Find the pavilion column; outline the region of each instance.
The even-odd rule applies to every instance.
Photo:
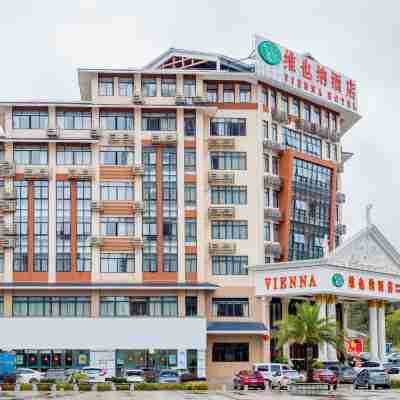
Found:
[[[317,304],[319,305],[319,319],[326,319],[327,315],[327,311],[326,296],[324,295],[316,295],[315,299]],[[327,343],[323,342],[318,345],[318,360],[323,362],[327,361]]]
[[[342,314],[343,326],[343,330],[347,336],[348,324],[349,305],[350,304],[344,303],[343,303],[341,304],[342,308]]]
[[[270,313],[270,308],[271,298],[269,297],[263,297],[261,298],[262,306],[262,321],[266,327],[269,337],[267,340],[262,340],[262,362],[270,362],[271,360],[271,349],[270,344],[271,340]]]
[[[378,321],[377,300],[368,300],[369,314],[369,335],[370,343],[369,347],[370,351],[370,361],[378,361]]]
[[[336,324],[336,296],[332,295],[328,296],[327,307],[327,318],[329,322],[335,322]],[[337,351],[335,347],[330,344],[327,344],[327,349],[328,361],[338,361],[337,356]]]
[[[289,313],[289,298],[283,298],[281,299],[282,309],[282,320],[284,321],[288,319]],[[283,357],[285,357],[288,361],[289,363],[290,357],[290,347],[289,343],[285,343],[283,346]]]
[[[385,303],[384,301],[380,301],[377,305],[378,306],[377,310],[378,328],[378,358],[380,361],[384,361],[385,350],[386,346],[386,342],[385,321]]]

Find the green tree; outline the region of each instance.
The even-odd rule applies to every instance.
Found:
[[[400,309],[398,309],[386,316],[386,329],[387,341],[392,343],[395,348],[399,348],[400,346]]]
[[[277,346],[281,348],[286,344],[290,345],[295,343],[300,344],[305,346],[305,360],[307,375],[307,381],[312,383],[313,361],[313,347],[324,342],[331,345],[343,354],[345,353],[343,337],[343,334],[337,332],[337,326],[336,321],[327,320],[319,318],[319,313],[320,309],[319,305],[306,301],[301,303],[296,304],[296,311],[295,315],[289,315],[287,319],[283,320],[278,323],[278,330],[274,335],[278,341]]]

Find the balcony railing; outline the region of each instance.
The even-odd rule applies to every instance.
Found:
[[[234,218],[235,216],[235,208],[233,207],[210,207],[208,211],[209,218],[212,219],[216,219],[223,218],[221,219],[230,218]]]
[[[139,164],[132,166],[132,173],[135,175],[140,176],[144,175],[145,171],[144,170],[144,166]]]
[[[153,132],[151,135],[151,139],[153,144],[176,144],[177,142],[177,138],[176,133],[159,133]]]
[[[133,134],[125,133],[110,133],[109,136],[108,140],[109,144],[116,145],[131,146],[135,144],[135,137]]]
[[[91,129],[90,131],[90,135],[92,139],[98,140],[102,138],[103,134],[103,132],[99,129]]]
[[[289,121],[289,117],[288,113],[278,110],[274,109],[276,110],[272,110],[271,115],[272,113],[272,119],[277,122],[282,123],[288,123]]]
[[[264,138],[263,142],[264,150],[274,150],[279,151],[284,150],[284,145],[281,143],[280,143],[273,139],[268,138]]]
[[[11,177],[15,176],[16,170],[15,163],[10,161],[0,161],[0,177],[2,178]]]
[[[210,185],[233,185],[235,182],[235,176],[233,172],[209,172],[208,179]]]
[[[236,243],[228,242],[211,242],[209,246],[209,250],[210,254],[215,255],[232,255],[236,253]]]
[[[14,248],[16,243],[15,239],[14,238],[6,237],[2,236],[1,238],[0,236],[0,247],[5,248]]]
[[[279,176],[271,174],[268,174],[264,175],[264,185],[265,187],[272,186],[274,189],[279,190],[281,189],[282,183],[282,178]]]
[[[271,255],[275,257],[280,257],[282,253],[282,251],[281,244],[278,242],[265,242],[264,247],[264,248],[266,254]]]
[[[132,99],[133,104],[138,105],[143,105],[144,103],[143,97],[140,95],[134,95]]]
[[[70,168],[68,171],[68,178],[72,180],[88,180],[92,178],[93,174],[93,170],[89,168]]]
[[[335,230],[338,235],[345,235],[347,232],[347,226],[344,224],[337,224]]]
[[[209,138],[208,141],[208,146],[209,150],[227,150],[225,149],[233,150],[235,147],[235,139],[233,138],[229,138],[220,137],[216,138]]]
[[[269,220],[277,221],[281,221],[282,219],[282,214],[279,208],[267,207],[264,210],[264,219]]]
[[[16,211],[16,202],[13,200],[0,200],[0,210],[4,213],[12,213]]]
[[[341,192],[337,192],[336,195],[336,202],[339,204],[341,204],[345,203],[346,199],[346,197],[345,193]]]
[[[49,179],[50,172],[48,167],[42,167],[34,168],[28,167],[24,169],[24,178],[29,180],[30,179]]]

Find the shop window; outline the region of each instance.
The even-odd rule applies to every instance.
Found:
[[[217,343],[219,342],[213,344],[212,355],[212,362],[249,362],[249,343]]]

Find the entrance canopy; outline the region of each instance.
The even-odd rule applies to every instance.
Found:
[[[382,300],[390,302],[400,302],[400,255],[374,224],[369,224],[367,227],[332,252],[327,254],[323,258],[304,261],[295,261],[254,266],[250,267],[256,289],[256,296],[281,297],[311,297],[317,294],[330,294],[351,300],[361,299],[368,300]]]

